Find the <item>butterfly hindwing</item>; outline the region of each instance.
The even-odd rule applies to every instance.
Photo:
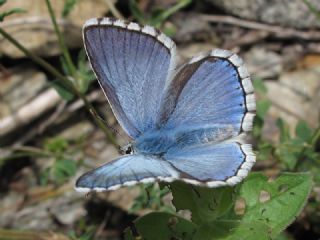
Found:
[[[120,20],[115,20],[108,18],[101,19],[92,19],[86,22],[83,31],[84,42],[90,62],[99,82],[105,93],[109,101],[117,119],[129,136],[135,138],[145,131],[155,128],[156,118],[159,115],[160,103],[165,85],[170,77],[170,71],[174,66],[175,45],[172,40],[167,37],[150,26],[141,26],[135,23],[131,23],[127,24]]]
[[[255,157],[249,144],[242,144],[238,142],[224,142],[216,144],[204,144],[196,146],[191,146],[183,148],[172,148],[163,156],[167,161],[173,165],[180,174],[180,178],[184,181],[195,184],[213,187],[229,185],[234,185],[238,183],[247,175],[255,161]]]
[[[126,155],[84,174],[76,181],[76,190],[85,192],[93,190],[95,191],[114,190],[122,186],[127,186],[136,184],[140,182],[146,183],[147,182],[152,182],[159,180],[171,181],[178,178],[179,173],[166,161],[155,156],[136,154],[131,155]]]

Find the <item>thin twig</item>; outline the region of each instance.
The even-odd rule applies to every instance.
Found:
[[[288,28],[279,26],[275,26],[256,22],[242,19],[230,16],[220,15],[212,15],[200,14],[201,19],[205,21],[211,22],[222,23],[228,24],[245,28],[258,30],[265,31],[275,34],[277,37],[282,38],[297,38],[305,40],[319,40],[320,38],[320,31],[312,30],[303,31],[292,28]]]
[[[58,71],[50,64],[46,61],[31,52],[22,45],[8,33],[2,28],[0,26],[0,34],[2,35],[10,42],[21,51],[28,57],[33,61],[45,69],[51,74],[56,77],[63,86],[67,89],[72,92],[76,91],[75,90],[72,84],[68,78],[64,76]]]

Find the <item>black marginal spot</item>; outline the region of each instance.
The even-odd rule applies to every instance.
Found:
[[[244,157],[243,162],[241,164],[235,171],[236,174],[234,175],[237,176],[238,174],[238,173],[242,166],[246,161],[245,161],[247,156],[243,150],[241,146],[243,145],[239,144],[241,143],[235,142],[239,147],[241,152],[242,152],[242,153]]]

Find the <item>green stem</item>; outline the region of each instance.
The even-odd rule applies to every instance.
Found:
[[[91,114],[95,122],[101,130],[105,133],[107,140],[111,143],[117,148],[119,147],[112,133],[104,124],[100,119],[96,117],[97,113],[91,103],[87,100],[86,96],[79,92],[68,78],[64,76],[58,71],[50,64],[44,60],[28,50],[23,46],[15,39],[8,34],[4,29],[0,28],[0,34],[15,46],[34,62],[38,64],[45,69],[51,74],[56,77],[63,86],[69,91],[73,93],[83,100],[84,103],[86,108]]]
[[[46,0],[47,7],[51,18],[52,24],[53,22],[54,29],[58,38],[58,41],[62,52],[67,64],[68,70],[69,70],[71,75],[75,78],[76,76],[76,68],[73,63],[71,59],[71,57],[67,48],[63,37],[57,23],[56,19],[50,0]]]
[[[98,114],[93,106],[87,99],[83,94],[79,93],[78,96],[79,97],[82,99],[86,107],[89,111],[95,122],[99,127],[102,131],[103,130],[109,142],[113,144],[116,148],[119,148],[119,145],[116,140],[112,132],[106,126],[102,120],[98,117]]]
[[[73,86],[71,81],[54,68],[53,66],[41,58],[34,54],[28,50],[23,46],[15,39],[3,29],[1,27],[0,30],[0,34],[4,36],[4,37],[21,51],[28,57],[33,61],[45,69],[51,74],[56,77],[63,86],[69,90],[69,91],[74,92]]]

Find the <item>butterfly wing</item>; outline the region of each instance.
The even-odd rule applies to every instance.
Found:
[[[255,157],[253,153],[250,145],[232,141],[230,142],[223,142],[216,144],[206,144],[191,146],[182,149],[180,148],[171,148],[164,156],[167,161],[172,164],[179,173],[181,180],[194,184],[203,185],[214,187],[230,185],[234,185],[240,182],[247,175],[255,161]]]
[[[255,114],[255,101],[252,84],[248,73],[242,61],[237,55],[225,50],[216,49],[206,55],[200,55],[192,59],[180,69],[168,87],[166,93],[158,119],[158,124],[165,129],[173,129],[180,134],[196,142],[210,142],[217,138],[218,132],[224,133],[229,132],[227,138],[234,137],[241,133],[250,131],[252,127],[253,118]]]
[[[130,137],[135,138],[147,130],[155,128],[156,118],[159,115],[160,103],[162,96],[163,90],[170,77],[170,72],[174,67],[175,45],[171,39],[149,26],[142,27],[135,23],[129,23],[127,24],[120,20],[115,20],[108,18],[101,19],[92,19],[87,21],[83,29],[83,35],[85,47],[92,67],[118,121]]]
[[[132,155],[127,155],[119,158],[98,168],[86,173],[79,178],[76,183],[76,190],[84,192],[92,191],[97,191],[114,190],[119,188],[122,186],[128,186],[141,183],[153,182],[157,180],[172,181],[178,178],[179,174],[170,163],[158,157],[139,154]]]
[[[251,81],[242,60],[236,55],[228,51],[217,49],[206,55],[200,55],[192,59],[180,69],[168,87],[160,113],[158,124],[164,129],[173,131],[178,143],[163,156],[180,172],[180,176],[186,181],[195,184],[205,184],[212,187],[226,185],[233,185],[239,182],[247,175],[255,160],[250,144],[246,144],[246,133],[252,129],[252,124],[255,113],[255,100]]]

